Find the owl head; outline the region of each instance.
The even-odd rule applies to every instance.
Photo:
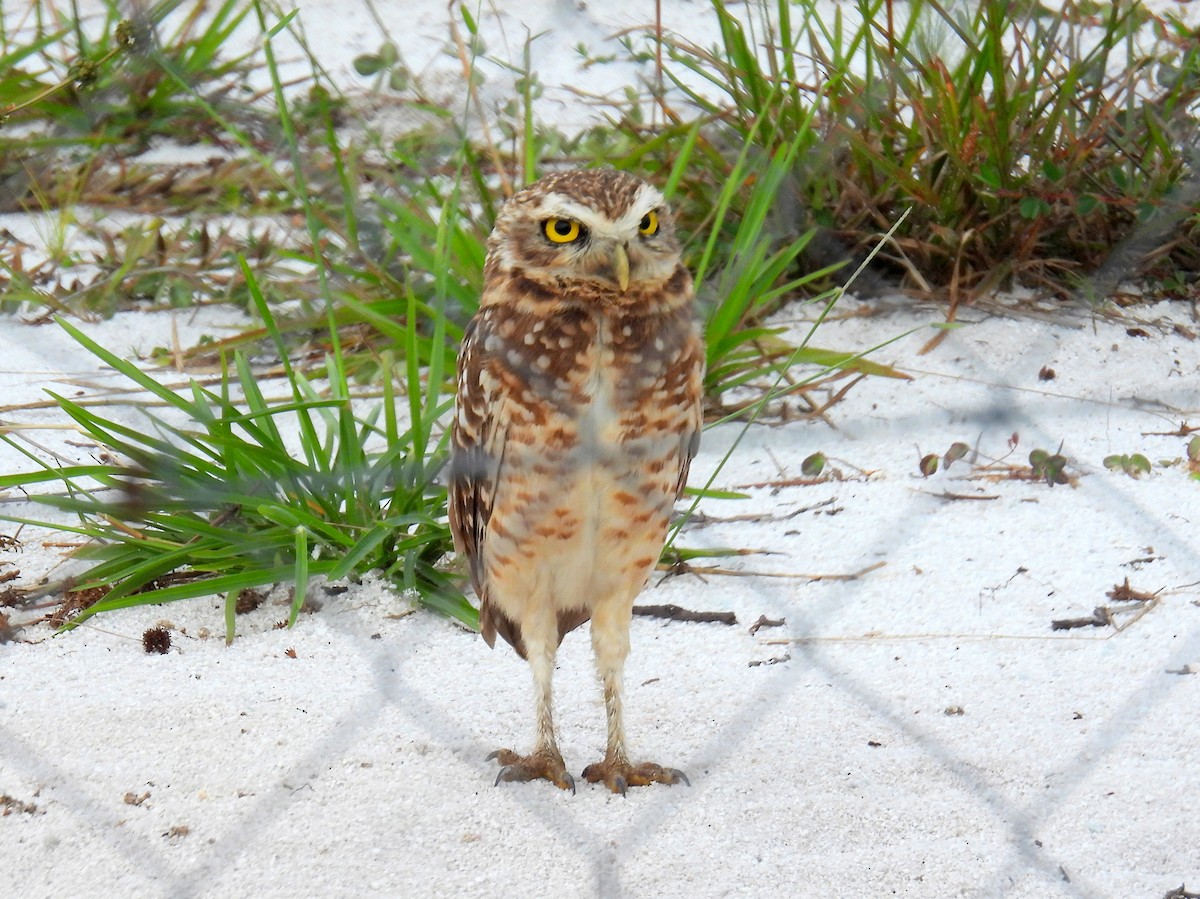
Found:
[[[487,283],[518,278],[568,301],[623,304],[651,291],[660,291],[667,282],[685,275],[670,213],[659,190],[630,174],[610,169],[573,170],[550,175],[515,194],[500,211],[488,242]]]

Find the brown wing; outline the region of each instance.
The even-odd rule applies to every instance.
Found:
[[[451,433],[451,457],[448,507],[450,524],[456,551],[467,559],[472,584],[480,601],[480,632],[490,647],[498,633],[522,658],[526,655],[520,624],[504,614],[491,599],[483,557],[497,486],[503,474],[510,405],[506,400],[502,380],[493,369],[500,363],[484,350],[493,331],[490,311],[484,311],[471,321],[465,333],[459,356],[456,410]],[[584,609],[558,612],[559,638],[588,620],[588,613]]]
[[[690,470],[690,464],[698,449],[703,422],[703,383],[705,368],[705,344],[699,334],[694,332],[692,337],[677,363],[677,375],[683,385],[683,393],[689,406],[687,427],[681,433],[680,471],[676,487],[676,500],[682,498]]]
[[[467,559],[472,584],[481,602],[481,631],[489,646],[493,644],[496,631],[489,612],[486,578],[483,567],[482,550],[491,516],[496,484],[502,468],[507,423],[501,420],[503,405],[499,392],[499,385],[487,377],[484,345],[491,328],[489,316],[480,313],[468,324],[459,355],[455,417],[451,432],[451,455],[448,506],[450,524],[456,551]]]
[[[504,386],[515,374],[506,368],[503,357],[484,348],[498,344],[492,317],[495,310],[489,306],[469,323],[459,355],[456,413],[451,433],[449,517],[456,550],[467,559],[473,587],[480,601],[480,630],[490,647],[498,634],[524,658],[525,651],[519,622],[508,618],[495,604],[490,594],[483,554],[498,483],[504,476],[505,444],[513,406]],[[666,376],[683,411],[676,495],[682,496],[703,423],[701,407],[705,350],[702,339],[692,330]],[[558,611],[559,639],[591,617],[585,609]]]

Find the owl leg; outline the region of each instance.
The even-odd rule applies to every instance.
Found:
[[[652,763],[632,764],[627,754],[623,717],[623,668],[629,649],[629,628],[632,615],[631,606],[613,603],[599,606],[593,610],[591,629],[596,664],[603,688],[607,725],[607,748],[603,760],[588,766],[582,776],[591,783],[603,782],[612,792],[624,795],[628,786],[639,786],[654,783],[675,784],[681,782],[690,783],[684,772]]]
[[[552,708],[552,679],[557,643],[544,640],[531,640],[526,638],[526,652],[534,678],[536,726],[535,746],[531,754],[522,756],[508,749],[500,749],[490,754],[487,759],[496,759],[503,766],[497,775],[496,785],[502,781],[523,782],[535,779],[545,779],[562,789],[575,791],[574,778],[567,771],[555,738]]]

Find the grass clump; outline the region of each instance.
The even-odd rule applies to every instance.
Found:
[[[253,65],[253,50],[230,56],[229,37],[245,22],[254,5],[238,0],[225,0],[213,6],[188,5],[179,0],[163,0],[138,19],[123,19],[116,4],[107,5],[99,24],[85,29],[83,21],[47,3],[30,4],[37,17],[27,44],[0,43],[0,108],[6,126],[31,126],[17,142],[5,139],[0,148],[20,147],[35,151],[72,146],[98,151],[118,145],[123,151],[143,149],[157,135],[193,142],[201,136],[217,137],[211,112],[214,104],[243,119],[254,112],[242,96],[234,96],[239,102],[225,102]],[[183,8],[173,32],[159,36],[158,25]]]
[[[721,0],[713,0],[722,42],[708,49],[668,34],[653,35],[663,49],[665,80],[712,121],[711,150],[696,157],[711,169],[693,173],[699,183],[721,181],[729,167],[718,147],[731,133],[772,153],[806,133],[794,164],[791,202],[803,218],[841,241],[847,258],[859,256],[908,208],[912,212],[883,255],[908,287],[955,301],[1019,282],[1067,295],[1117,243],[1157,223],[1171,222],[1127,264],[1165,277],[1200,270],[1200,193],[1187,173],[1196,166],[1196,108],[1200,98],[1200,45],[1178,18],[1151,16],[1141,4],[1068,2],[1059,9],[991,0],[966,6],[919,0],[901,7],[887,0],[857,0],[823,16],[815,2],[779,0],[739,19]],[[683,114],[662,99],[668,122]]]
[[[40,473],[0,476],[0,489],[56,482],[63,492],[30,494],[30,501],[77,517],[77,525],[5,515],[10,520],[71,531],[89,540],[77,555],[93,563],[73,592],[91,592],[96,601],[67,623],[70,627],[101,611],[223,593],[231,611],[242,591],[286,581],[295,585],[290,623],[304,604],[307,583],[316,574],[335,580],[377,569],[439,611],[474,626],[477,615],[437,564],[451,547],[448,525],[439,518],[446,492],[434,482],[446,454],[431,425],[449,405],[436,388],[409,403],[410,425],[403,430],[398,417],[391,358],[382,358],[382,400],[360,417],[337,348],[326,361],[323,392],[287,362],[287,348],[260,293],[254,294],[283,361],[291,398],[270,402],[259,387],[258,374],[245,354],[234,352],[215,391],[194,382],[179,392],[97,344],[65,319],[58,322],[80,345],[176,415],[176,425],[144,400],[128,402],[148,423],[132,427],[63,396],[51,395],[84,436],[103,447],[101,464],[44,467]],[[36,457],[11,435],[0,433],[0,439],[36,461]],[[229,640],[233,637],[233,611],[227,615]],[[297,450],[287,438],[296,433]]]

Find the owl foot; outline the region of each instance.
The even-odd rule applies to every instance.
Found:
[[[602,761],[588,766],[583,773],[583,777],[590,783],[602,782],[614,793],[625,795],[628,786],[641,786],[657,783],[671,785],[682,782],[690,786],[690,781],[683,771],[673,768],[666,768],[650,762],[635,766],[627,761],[606,758]]]
[[[495,786],[502,782],[525,782],[536,779],[546,779],[561,789],[575,793],[575,782],[571,774],[567,772],[562,757],[558,752],[536,751],[528,756],[520,756],[508,749],[498,749],[487,756],[488,760],[496,759],[502,766],[496,777]]]

